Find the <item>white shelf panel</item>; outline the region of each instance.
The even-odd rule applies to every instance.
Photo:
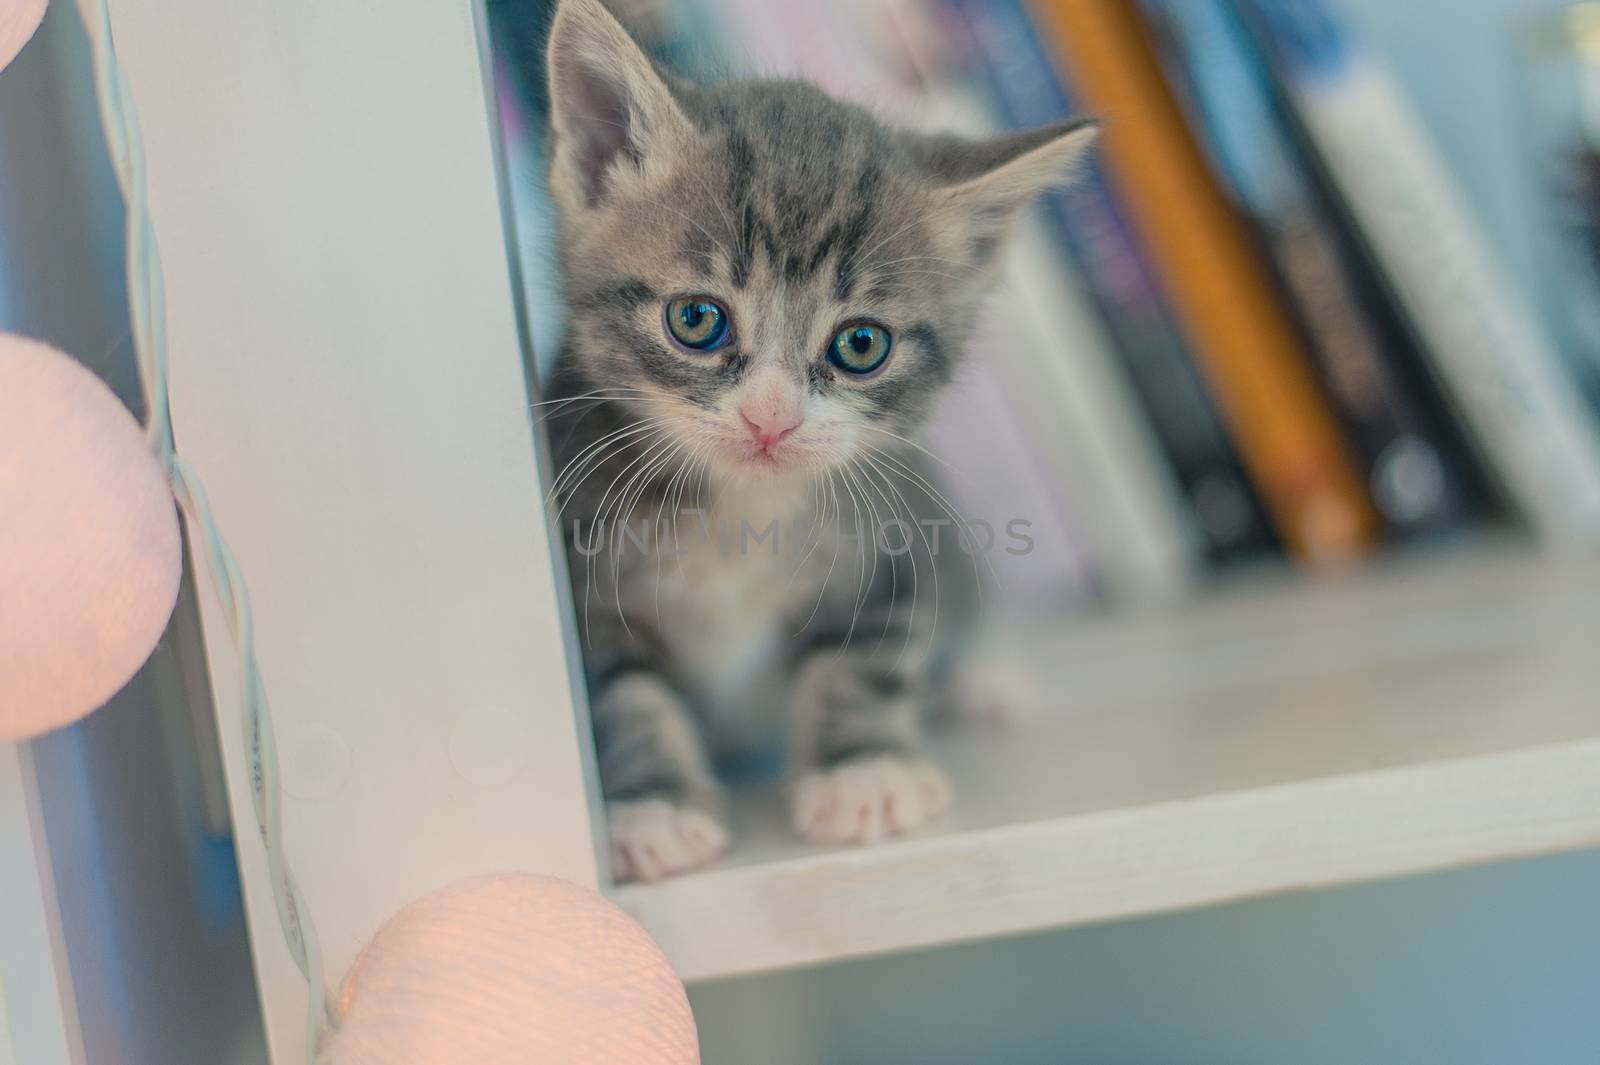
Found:
[[[1198,906],[1279,892],[1404,875],[1600,844],[1600,563],[1499,558],[1384,569],[1364,576],[1227,595],[1172,613],[1090,624],[1042,637],[1036,650],[1047,712],[1008,735],[965,734],[944,739],[940,752],[959,789],[957,811],[925,834],[866,850],[833,850],[803,845],[789,831],[778,786],[735,798],[735,852],[722,867],[675,881],[620,889],[616,897],[658,937],[686,980],[700,980]]]

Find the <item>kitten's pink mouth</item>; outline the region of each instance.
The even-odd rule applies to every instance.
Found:
[[[797,463],[797,456],[792,448],[780,444],[772,448],[765,448],[758,446],[741,446],[733,449],[735,460],[744,467],[766,473],[781,473],[792,469]]]
[[[743,458],[746,463],[760,469],[777,471],[785,468],[790,464],[779,452],[757,449],[746,452]]]

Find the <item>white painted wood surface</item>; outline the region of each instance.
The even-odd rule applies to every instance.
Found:
[[[1495,560],[1445,564],[1229,597],[1182,611],[1095,625],[1047,638],[1035,650],[1053,681],[1048,713],[1009,736],[962,736],[943,745],[959,793],[956,815],[917,838],[868,850],[823,850],[796,842],[777,790],[740,797],[733,859],[721,869],[663,884],[624,888],[617,897],[658,937],[686,979],[701,980],[1170,910],[1600,844],[1600,564]]]
[[[39,809],[30,753],[24,745],[0,744],[0,1065],[83,1065],[84,1049],[61,928],[54,876]]]
[[[597,882],[584,715],[571,683],[558,578],[543,518],[475,4],[467,0],[112,0],[114,28],[148,140],[152,210],[169,278],[174,414],[179,446],[204,479],[254,594],[260,651],[283,757],[285,836],[336,981],[379,925],[408,902],[461,877],[515,868]],[[218,613],[202,590],[205,626],[256,959],[274,1062],[299,1062],[305,993],[277,929],[243,777],[235,659]]]

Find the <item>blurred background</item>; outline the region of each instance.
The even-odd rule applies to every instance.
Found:
[[[1522,0],[615,0],[613,6],[663,59],[696,72],[800,72],[906,122],[993,131],[1087,111],[1107,118],[1107,139],[1094,172],[1038,209],[977,346],[972,400],[942,416],[930,442],[967,472],[957,498],[969,513],[1022,510],[1048,529],[1047,549],[1000,575],[1008,593],[1032,609],[1078,616],[1154,609],[1221,588],[1307,581],[1386,559],[1439,559],[1468,573],[1483,553],[1564,550],[1600,537],[1600,5]],[[833,1062],[1595,1062],[1600,1043],[1600,854],[1580,854],[696,988],[707,1064]],[[165,650],[108,711],[29,750],[84,1027],[84,1062],[159,1065],[265,1061],[208,698],[189,596]],[[131,402],[132,362],[121,299],[121,208],[99,138],[82,33],[70,4],[56,3],[40,35],[0,78],[0,326],[82,353]],[[540,45],[550,6],[540,0],[488,0],[533,350],[546,366],[561,325],[542,186]],[[7,1022],[28,1000],[13,980],[0,1001],[0,1063]],[[15,910],[0,905],[0,957],[22,933]],[[1013,431],[975,435],[973,413]]]

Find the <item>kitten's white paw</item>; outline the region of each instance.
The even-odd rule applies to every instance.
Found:
[[[846,763],[830,770],[809,773],[796,784],[792,809],[796,831],[814,842],[869,844],[895,834],[911,831],[949,809],[953,793],[946,774],[930,763],[894,757],[881,757]]]
[[[698,809],[677,806],[665,799],[613,803],[607,806],[613,871],[617,881],[653,881],[680,874],[712,863],[726,851],[729,839],[726,829],[713,815]]]

